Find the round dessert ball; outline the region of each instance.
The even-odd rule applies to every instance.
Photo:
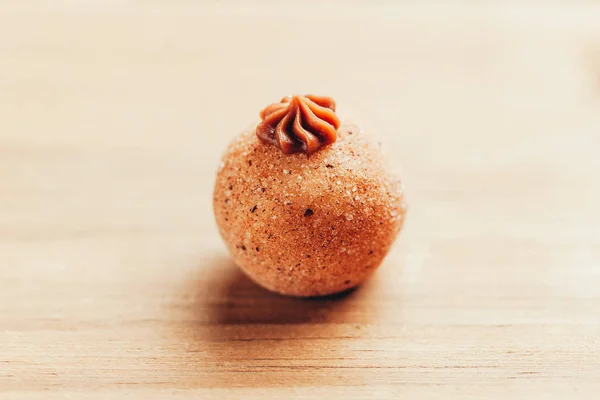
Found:
[[[354,124],[340,123],[335,142],[309,155],[302,153],[286,154],[277,146],[263,142],[257,138],[256,127],[252,127],[233,140],[223,157],[217,176],[213,200],[216,219],[220,232],[235,262],[253,281],[267,289],[286,295],[305,297],[329,295],[347,290],[360,284],[379,266],[388,252],[401,228],[406,211],[401,183],[391,172],[382,155],[379,144]]]

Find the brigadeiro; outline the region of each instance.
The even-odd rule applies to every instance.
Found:
[[[385,161],[379,144],[356,124],[340,121],[335,112],[335,102],[329,97],[293,95],[267,107],[260,114],[262,121],[235,138],[224,154],[217,176],[214,192],[214,210],[219,230],[235,262],[254,281],[265,288],[286,295],[305,297],[327,295],[343,291],[361,284],[381,264],[401,229],[406,211],[402,186]]]

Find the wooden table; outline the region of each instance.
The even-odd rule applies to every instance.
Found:
[[[597,398],[600,388],[600,4],[591,2],[483,2],[416,5],[411,2],[140,1],[55,1],[50,5],[14,0],[0,4],[0,399],[16,399],[293,398],[365,398],[416,399]],[[278,297],[255,286],[231,264],[213,222],[211,199],[213,179],[221,152],[232,137],[256,119],[259,108],[291,92],[312,92],[336,97],[341,115],[349,115],[385,138],[387,148],[403,166],[410,208],[407,224],[391,255],[369,283],[344,297],[320,300],[300,300]]]

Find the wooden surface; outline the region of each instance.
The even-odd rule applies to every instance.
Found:
[[[600,384],[600,4],[592,2],[473,2],[418,5],[407,2],[299,2],[87,1],[24,2],[0,1],[0,399],[90,398],[94,399],[213,398],[444,398],[597,398]],[[343,297],[321,300],[296,300],[269,294],[248,281],[229,260],[212,220],[211,191],[219,155],[232,137],[257,118],[259,108],[290,92],[312,92],[335,96],[340,110],[380,135],[403,168],[410,209],[406,227],[386,263],[367,285]]]

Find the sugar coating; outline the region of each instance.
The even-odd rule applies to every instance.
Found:
[[[380,145],[355,124],[343,122],[338,131],[338,141],[309,156],[302,154],[285,155],[278,147],[258,141],[254,125],[232,141],[223,157],[217,175],[213,199],[215,216],[219,230],[234,260],[249,277],[263,287],[282,294],[302,297],[326,295],[344,291],[361,283],[380,265],[402,227],[406,209],[401,182],[389,169],[380,150]]]

